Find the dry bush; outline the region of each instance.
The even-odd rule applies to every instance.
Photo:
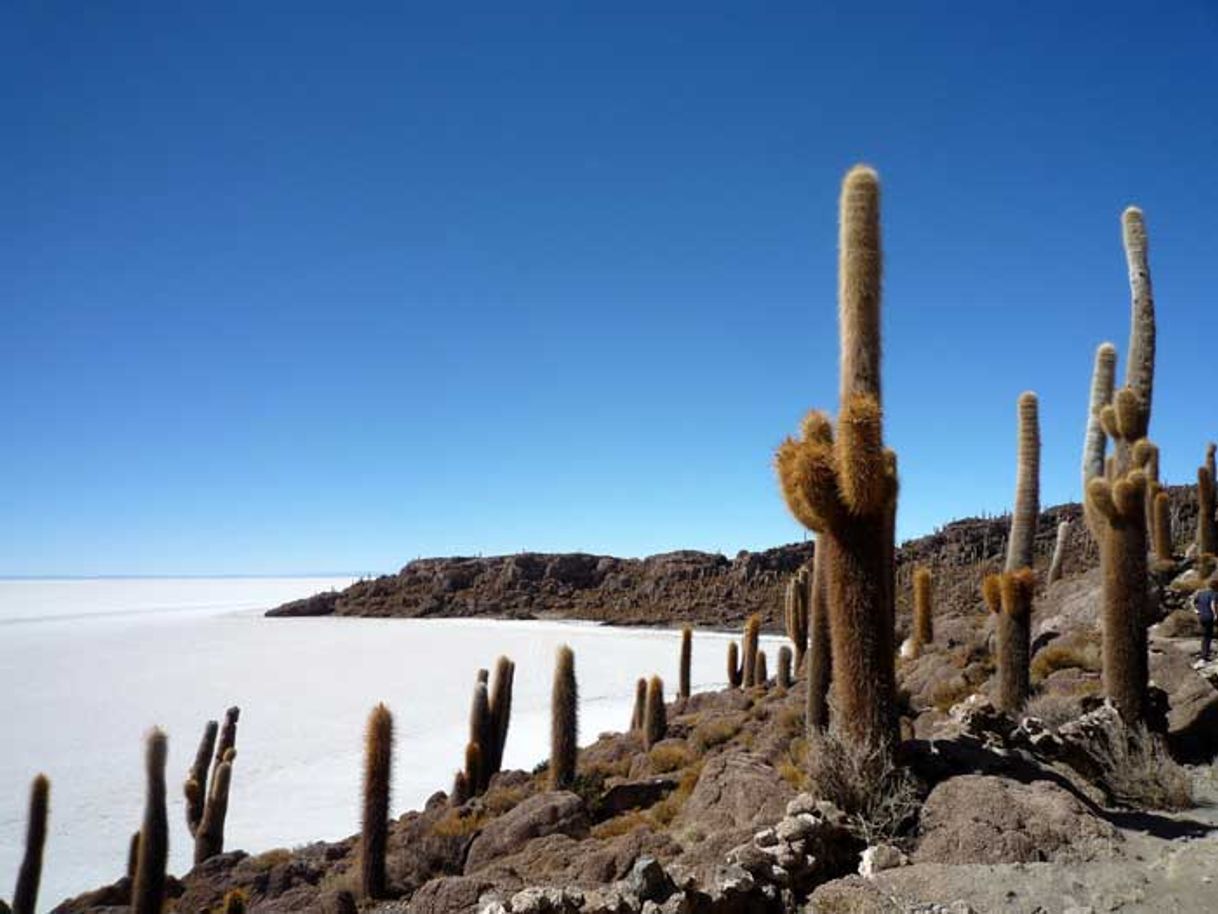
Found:
[[[1030,665],[1030,669],[1033,682],[1040,682],[1059,669],[1077,668],[1092,672],[1098,672],[1101,668],[1101,647],[1099,643],[1089,641],[1088,642],[1054,643],[1043,648],[1035,654]]]
[[[976,691],[974,686],[969,683],[964,676],[953,676],[952,678],[935,686],[931,696],[932,703],[937,710],[946,713],[955,705]]]
[[[780,732],[789,739],[796,737],[804,731],[804,712],[802,708],[787,706],[779,710],[776,721]]]
[[[1177,609],[1166,616],[1156,627],[1156,633],[1162,637],[1173,638],[1201,637],[1201,626],[1197,615],[1189,609]]]
[[[510,787],[497,787],[490,790],[483,796],[482,804],[492,815],[497,816],[507,812],[512,809],[528,796],[529,792],[524,786],[514,786]]]
[[[1171,758],[1162,739],[1141,725],[1131,727],[1119,724],[1107,729],[1106,738],[1093,743],[1088,750],[1100,768],[1102,785],[1111,798],[1124,805],[1139,808],[1166,810],[1190,809],[1194,804],[1191,778],[1188,772]]]
[[[689,739],[692,746],[700,755],[704,753],[709,749],[727,743],[737,735],[743,727],[744,715],[731,715],[718,717],[698,724],[695,728]]]
[[[809,778],[812,792],[820,798],[831,801],[849,817],[852,830],[869,845],[891,841],[906,833],[916,817],[921,805],[921,798],[917,783],[908,770],[895,764],[890,750],[871,748],[846,740],[832,723],[829,730],[813,743],[809,752]]]
[[[485,810],[479,810],[470,814],[462,814],[462,809],[453,809],[448,812],[432,826],[431,833],[438,837],[461,837],[474,834],[482,828],[491,818]]]
[[[1039,694],[1028,701],[1022,712],[1023,716],[1036,718],[1054,729],[1082,715],[1082,707],[1079,696],[1065,694],[1057,692]]]
[[[672,821],[688,799],[695,787],[702,771],[703,763],[699,761],[685,769],[676,789],[650,809],[648,815],[653,824],[659,828],[665,827]]]
[[[620,836],[650,825],[651,821],[644,812],[637,810],[632,810],[600,823],[591,829],[591,836],[600,839],[612,838]]]
[[[669,743],[656,746],[647,754],[653,771],[658,774],[670,772],[684,768],[693,761],[693,756],[687,747],[683,744]]]

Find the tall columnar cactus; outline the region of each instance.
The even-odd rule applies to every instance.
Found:
[[[228,805],[233,763],[235,759],[235,750],[229,747],[224,759],[216,768],[202,818],[195,832],[194,862],[201,863],[223,852],[224,840],[224,828]]]
[[[50,782],[44,774],[38,774],[31,784],[24,855],[19,869],[12,907],[13,914],[34,914],[40,883],[47,830]]]
[[[126,870],[126,877],[130,882],[134,883],[138,862],[140,842],[140,832],[137,831],[133,833],[129,842],[127,863]]]
[[[219,728],[218,721],[211,720],[206,723],[203,735],[184,785],[186,802],[185,806],[189,833],[194,836],[204,815],[206,798],[206,788],[212,755],[215,749]]]
[[[387,851],[393,741],[393,720],[390,710],[382,703],[373,708],[368,720],[365,739],[365,760],[362,803],[363,807],[360,846],[360,892],[365,899],[385,898],[387,888],[385,859]]]
[[[920,652],[921,648],[934,642],[932,592],[932,578],[930,568],[918,567],[913,571],[913,642],[916,652]]]
[[[831,542],[828,581],[831,622],[834,704],[847,739],[861,747],[884,748],[896,741],[894,649],[894,541],[897,486],[896,455],[883,444],[880,371],[881,353],[880,330],[881,267],[879,182],[874,170],[858,165],[847,174],[842,190],[839,263],[839,318],[841,334],[840,401],[836,435],[827,415],[813,411],[803,421],[800,438],[784,441],[775,458],[786,505],[800,522]]]
[[[514,683],[515,663],[505,656],[500,656],[496,662],[492,687],[489,698],[491,723],[494,738],[488,765],[488,778],[501,771],[510,723]]]
[[[683,699],[689,699],[691,692],[692,633],[691,627],[687,625],[682,628],[679,662],[679,683],[678,698]]]
[[[1156,493],[1152,505],[1152,540],[1154,554],[1157,562],[1166,565],[1174,562],[1174,558],[1170,506],[1170,496],[1160,488]]]
[[[648,684],[643,727],[644,747],[648,750],[665,737],[667,730],[667,722],[663,691],[663,683],[660,677],[652,675]]]
[[[643,727],[648,686],[648,680],[644,677],[640,677],[636,682],[635,700],[633,709],[630,732],[640,732]]]
[[[1058,524],[1054,548],[1047,579],[1050,584],[1060,579],[1062,575],[1065,552],[1071,528],[1071,522],[1064,520]]]
[[[766,687],[768,683],[768,679],[767,660],[765,651],[759,648],[757,652],[754,670],[754,686],[759,687]]]
[[[983,580],[982,592],[986,605],[994,616],[997,647],[997,692],[994,702],[1000,709],[1010,714],[1017,714],[1026,702],[1030,689],[1029,671],[1030,651],[1030,622],[1035,576],[1031,568],[1025,567],[1015,571],[989,575]]]
[[[1015,503],[1004,571],[1011,572],[1033,566],[1034,543],[1039,510],[1039,477],[1040,445],[1037,396],[1031,392],[1023,392],[1018,400],[1018,449]]]
[[[1091,479],[1104,477],[1106,473],[1106,451],[1107,439],[1100,417],[1102,410],[1112,402],[1115,382],[1116,348],[1110,343],[1103,343],[1097,348],[1091,383],[1082,468],[1084,493]]]
[[[1205,465],[1209,473],[1211,480],[1218,480],[1218,467],[1216,467],[1216,452],[1218,452],[1218,445],[1212,442],[1207,444],[1206,451]]]
[[[469,719],[469,743],[477,745],[481,763],[477,772],[477,778],[469,784],[475,796],[485,791],[490,776],[489,761],[493,757],[494,725],[491,714],[489,695],[486,681],[478,677],[475,685]]]
[[[147,737],[145,756],[147,787],[143,824],[140,835],[138,857],[132,892],[131,914],[161,914],[165,893],[166,869],[168,854],[168,826],[166,808],[165,772],[168,748],[166,735],[159,728],[154,728]]]
[[[831,652],[827,598],[828,538],[820,536],[816,540],[809,603],[809,650],[806,664],[807,670],[806,722],[808,736],[812,737],[825,729],[829,720],[828,694],[831,681]]]
[[[558,649],[551,696],[551,733],[550,784],[552,790],[568,789],[575,781],[578,738],[578,703],[574,656],[570,647],[563,645]]]
[[[1141,438],[1148,436],[1153,390],[1156,343],[1155,309],[1148,260],[1148,239],[1142,211],[1137,206],[1129,206],[1122,215],[1122,232],[1131,292],[1131,326],[1125,384],[1137,397],[1143,409]]]
[[[1208,467],[1204,465],[1198,468],[1197,476],[1198,484],[1198,513],[1197,544],[1199,554],[1208,555],[1218,553],[1218,526],[1215,522],[1215,482]]]
[[[783,689],[789,689],[792,684],[792,652],[790,647],[786,645],[782,645],[779,649],[777,659],[776,684]]]
[[[788,580],[785,593],[784,614],[787,634],[794,647],[794,662],[796,670],[802,666],[807,647],[809,614],[810,572],[806,566],[801,566],[795,574]]]
[[[739,649],[736,641],[729,641],[727,648],[727,670],[728,684],[730,688],[740,688],[743,682],[743,671],[739,656]]]
[[[744,688],[750,688],[756,684],[756,665],[761,621],[759,615],[753,614],[746,621],[743,632],[741,649],[742,655],[742,672],[743,684]]]

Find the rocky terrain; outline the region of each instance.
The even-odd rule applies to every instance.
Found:
[[[1099,696],[1098,575],[1082,523],[1075,525],[1063,579],[1038,588],[1034,615],[1033,698],[1018,720],[1003,716],[986,697],[993,684],[992,619],[979,608],[977,581],[1002,551],[1006,523],[996,519],[960,522],[902,547],[902,591],[914,562],[936,568],[935,640],[919,656],[899,661],[902,742],[895,760],[876,763],[810,746],[804,735],[804,682],[702,693],[668,704],[665,738],[646,749],[638,732],[606,733],[580,752],[572,790],[549,790],[546,769],[497,773],[485,794],[457,804],[439,790],[421,810],[402,813],[391,825],[388,856],[389,901],[365,902],[359,910],[419,914],[747,914],[751,912],[957,912],[1214,911],[1218,860],[1218,786],[1211,763],[1218,748],[1218,664],[1196,665],[1197,625],[1187,609],[1188,561],[1159,576],[1150,645],[1151,674],[1163,741],[1130,741],[1112,709]],[[624,619],[652,623],[690,617],[721,626],[773,600],[804,547],[790,547],[730,561],[686,553],[636,561],[537,556],[413,563],[400,574],[326,598],[331,613],[411,614],[433,597],[432,612],[488,612],[493,605],[525,613],[524,593],[541,593],[536,612],[593,616],[599,595],[617,591]],[[226,893],[239,889],[254,912],[352,911],[359,839],[350,837],[291,849],[230,850],[170,883],[174,911],[219,911]],[[125,879],[59,906],[61,914],[128,910],[131,883]],[[1075,510],[1068,505],[1041,516],[1038,556],[1046,563],[1058,518]],[[660,618],[660,597],[679,599],[679,612]],[[1192,524],[1184,513],[1176,528],[1182,546]],[[898,628],[910,627],[903,601]],[[444,578],[462,567],[470,576]]]

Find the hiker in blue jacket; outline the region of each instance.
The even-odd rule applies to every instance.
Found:
[[[1202,629],[1202,645],[1201,660],[1206,661],[1210,660],[1211,645],[1215,624],[1215,615],[1218,610],[1218,575],[1214,575],[1207,583],[1204,589],[1197,592],[1194,598],[1194,607],[1198,614]]]

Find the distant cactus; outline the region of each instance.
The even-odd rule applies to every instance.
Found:
[[[369,716],[365,739],[365,763],[362,801],[363,805],[360,846],[360,893],[366,899],[380,899],[386,896],[386,854],[387,850],[393,744],[393,720],[390,710],[383,703],[377,705]]]
[[[916,654],[921,648],[934,642],[931,570],[925,567],[917,567],[913,573],[913,629],[912,636]]]
[[[788,439],[779,448],[775,461],[788,510],[804,525],[821,534],[817,541],[831,540],[828,604],[833,617],[831,626],[834,702],[846,739],[858,748],[882,750],[896,743],[897,729],[894,651],[894,547],[897,488],[896,454],[884,446],[882,424],[880,313],[881,287],[880,200],[878,176],[869,167],[857,166],[847,174],[841,191],[839,251],[840,397],[836,434],[827,416],[815,411],[805,416],[799,439]]]
[[[1218,553],[1218,525],[1215,521],[1215,482],[1208,467],[1204,465],[1198,468],[1197,476],[1198,482],[1198,515],[1197,542],[1199,554],[1208,555]]]
[[[224,827],[227,812],[233,762],[235,758],[235,749],[229,748],[224,759],[216,768],[203,816],[195,834],[194,863],[201,863],[223,852],[224,838]]]
[[[143,826],[140,833],[139,850],[134,883],[132,889],[132,914],[161,914],[164,901],[168,850],[168,826],[166,808],[165,770],[168,750],[166,735],[155,727],[147,736],[145,758],[147,788]]]
[[[473,694],[469,719],[469,743],[477,745],[481,762],[476,777],[469,782],[474,795],[479,795],[485,791],[490,776],[489,761],[493,757],[494,725],[491,715],[489,695],[486,680],[481,677],[481,670]]]
[[[643,728],[645,717],[645,709],[648,684],[646,677],[639,677],[636,682],[636,690],[630,730],[634,732],[640,732]]]
[[[728,684],[730,688],[741,688],[743,681],[743,671],[740,662],[738,644],[734,641],[729,641],[727,648],[727,666]]]
[[[226,710],[223,731],[215,721],[208,721],[184,785],[188,831],[195,838],[194,861],[200,863],[223,852],[225,823],[232,773],[232,766],[236,755],[235,744],[240,710],[235,706]],[[211,760],[214,751],[214,768]]]
[[[648,685],[643,731],[644,739],[644,747],[648,750],[665,737],[667,730],[667,722],[663,691],[663,682],[659,676],[651,676]]]
[[[683,699],[689,699],[691,692],[692,633],[691,627],[687,625],[682,628],[679,664],[679,683],[678,698]]]
[[[779,649],[777,657],[777,662],[776,681],[778,686],[784,689],[789,689],[792,684],[792,663],[793,655],[790,647],[786,645],[782,645]]]
[[[185,806],[189,833],[194,836],[203,817],[206,798],[206,789],[212,754],[215,749],[219,728],[218,721],[210,720],[206,724],[194,761],[189,771],[184,787],[186,802]]]
[[[755,672],[754,687],[766,687],[768,683],[768,679],[767,660],[765,651],[759,648],[757,652],[755,664]]]
[[[463,805],[471,798],[468,783],[468,776],[464,770],[460,770],[455,773],[453,786],[452,786],[449,799],[450,805],[454,807],[459,807]],[[467,746],[467,750],[471,747]]]
[[[1030,622],[1033,592],[1035,587],[1035,575],[1031,568],[1024,567],[1015,571],[989,575],[983,580],[982,592],[986,605],[995,617],[995,630],[997,646],[997,693],[994,697],[996,705],[1002,710],[1013,715],[1018,713],[1026,702],[1030,691],[1029,667],[1030,655]]]
[[[743,657],[742,669],[743,685],[747,689],[757,684],[757,673],[756,668],[761,620],[759,614],[753,614],[746,621],[743,632],[741,649]]]
[[[1064,520],[1058,524],[1054,549],[1047,579],[1050,584],[1060,579],[1062,575],[1065,552],[1066,546],[1071,528],[1071,522]]]
[[[1174,553],[1171,524],[1170,499],[1168,493],[1159,488],[1154,497],[1152,504],[1152,534],[1153,548],[1156,560],[1161,563],[1170,563],[1174,561]]]
[[[573,785],[575,779],[578,739],[578,698],[574,654],[570,647],[563,645],[558,649],[551,698],[551,736],[550,785],[553,790],[566,789]]]
[[[807,672],[806,718],[807,735],[811,738],[825,729],[829,720],[828,694],[831,680],[831,653],[826,579],[828,538],[818,536],[815,547],[809,602],[809,654],[806,662]]]
[[[24,854],[19,871],[12,906],[13,914],[34,914],[40,883],[47,830],[50,782],[44,774],[38,774],[31,783]]]
[[[810,573],[806,566],[801,566],[795,574],[788,580],[785,593],[784,611],[787,635],[794,648],[794,665],[797,670],[802,667],[808,643]]]
[[[494,738],[488,765],[488,778],[501,771],[510,723],[514,683],[515,663],[505,656],[500,656],[496,662],[492,687],[489,698],[492,729]]]

